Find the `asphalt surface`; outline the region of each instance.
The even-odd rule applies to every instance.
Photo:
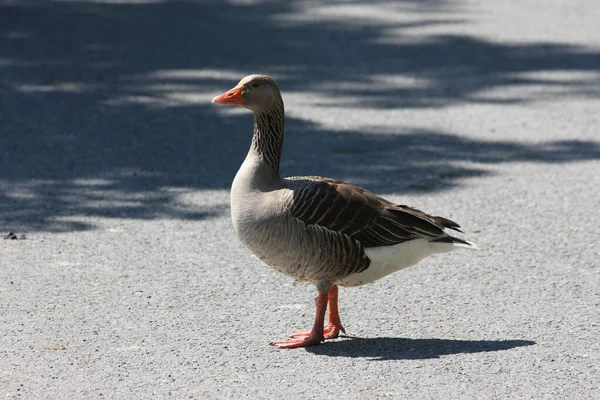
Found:
[[[17,237],[0,241],[0,397],[10,399],[164,398],[231,399],[520,399],[600,399],[600,8],[595,1],[356,1],[352,3],[219,1],[6,1],[0,2],[0,232]],[[282,170],[286,175],[317,174],[353,181],[395,201],[456,220],[481,250],[439,255],[366,287],[340,290],[340,312],[349,336],[309,349],[281,350],[267,345],[313,323],[313,286],[296,283],[261,264],[237,241],[228,216],[228,188],[249,147],[252,118],[248,112],[211,105],[209,100],[251,72],[275,75],[282,89],[288,117]]]

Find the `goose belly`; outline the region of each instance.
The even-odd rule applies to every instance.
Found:
[[[280,272],[301,281],[334,281],[340,278],[364,269],[368,266],[369,261],[360,245],[350,239],[315,226],[307,226],[292,218],[275,218],[271,220],[263,220],[245,227],[243,223],[238,225],[237,233],[244,244],[260,259],[265,263]]]
[[[367,248],[364,249],[365,253],[371,262],[368,268],[364,271],[347,276],[337,281],[339,285],[348,287],[361,285],[373,282],[392,273],[409,267],[416,264],[423,259],[433,254],[445,252],[453,250],[453,246],[441,245],[436,243],[432,243],[429,239],[418,239],[390,246]]]

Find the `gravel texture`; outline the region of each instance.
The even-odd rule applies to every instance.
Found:
[[[0,398],[31,399],[187,399],[600,399],[600,9],[594,1],[362,1],[335,3],[320,1],[8,1],[0,2],[0,235],[0,303]],[[236,239],[229,217],[229,186],[249,147],[252,119],[249,112],[211,105],[210,100],[249,73],[270,73],[278,79],[287,105],[286,139],[282,169],[286,175],[315,174],[350,180],[398,202],[456,220],[481,250],[439,255],[366,287],[340,290],[340,312],[349,336],[310,349],[280,350],[267,344],[312,324],[314,287],[296,283],[261,264]]]

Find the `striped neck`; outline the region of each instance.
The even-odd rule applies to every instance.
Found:
[[[282,102],[280,101],[268,109],[259,112],[255,112],[254,117],[254,133],[251,146],[251,151],[254,151],[259,157],[263,161],[278,175],[283,142],[284,128],[284,107]]]

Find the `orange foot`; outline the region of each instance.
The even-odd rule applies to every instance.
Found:
[[[324,340],[322,337],[315,337],[311,336],[309,331],[308,335],[300,337],[293,336],[287,340],[275,341],[270,344],[280,348],[289,349],[293,348],[306,347],[318,345]]]
[[[320,293],[315,300],[316,310],[315,322],[311,331],[300,331],[293,333],[291,337],[287,340],[277,341],[272,342],[271,345],[287,349],[292,348],[305,347],[317,345],[327,339],[333,339],[338,337],[340,331],[345,333],[345,330],[341,323],[338,311],[338,287],[334,284],[328,293]],[[330,309],[327,327],[324,327],[324,320],[328,304]]]
[[[341,324],[335,325],[330,323],[323,331],[324,340],[334,339],[338,337],[340,332],[346,333],[344,328]],[[310,337],[312,331],[295,331],[291,336],[291,338],[298,339]]]

